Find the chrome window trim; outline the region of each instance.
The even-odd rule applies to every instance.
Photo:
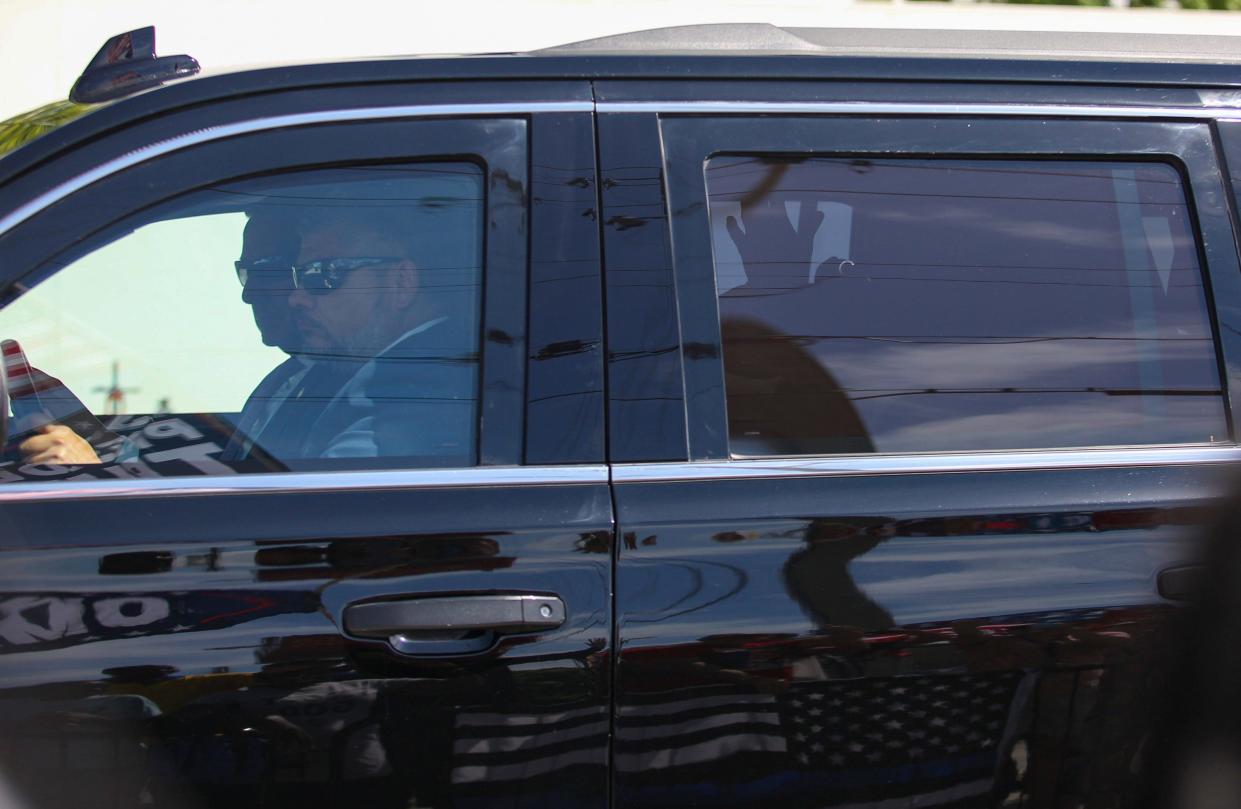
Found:
[[[394,106],[308,112],[241,121],[199,130],[145,146],[100,165],[41,194],[0,219],[0,235],[70,195],[117,172],[182,149],[233,136],[286,127],[363,120],[453,116],[477,116],[561,112],[730,114],[789,114],[952,115],[1161,118],[1241,121],[1241,110],[1225,107],[1180,108],[1130,106],[981,104],[931,104],[879,102],[835,102],[677,101],[603,102],[573,101],[557,102],[477,103]]]
[[[634,102],[599,102],[594,109],[599,113],[737,114],[826,114],[982,116],[1026,117],[1159,118],[1241,121],[1241,110],[1234,107],[1163,107],[1084,105],[1060,105],[905,103],[899,102],[773,102],[751,101],[638,101]]]
[[[866,475],[1024,471],[1113,467],[1161,466],[1241,462],[1241,446],[1192,446],[1188,447],[1167,447],[926,454],[906,455],[859,455],[834,457],[772,458],[717,461],[618,464],[612,467],[612,481],[618,484],[635,483],[857,476]]]
[[[745,459],[717,461],[618,464],[611,466],[587,465],[507,467],[476,467],[453,469],[310,472],[120,480],[56,481],[0,484],[0,503],[118,498],[288,492],[314,492],[590,484],[670,482],[907,474],[1053,470],[1060,469],[1241,463],[1241,446],[1193,446],[1036,451]]]
[[[50,206],[100,180],[141,163],[190,147],[234,136],[280,128],[352,121],[453,116],[484,116],[557,112],[591,112],[595,108],[592,101],[570,102],[528,102],[447,104],[376,107],[298,113],[247,120],[201,129],[142,147],[98,166],[47,191],[0,219],[0,236]]]
[[[348,491],[596,484],[606,484],[610,478],[605,465],[567,465],[563,466],[479,467],[443,469],[239,474],[235,476],[215,476],[119,480],[57,481],[0,484],[0,503],[172,496],[191,496],[254,493],[295,493]]]

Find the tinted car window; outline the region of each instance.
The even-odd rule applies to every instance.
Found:
[[[742,455],[941,451],[1210,442],[1227,438],[1220,380],[1189,207],[1176,169],[1157,163],[817,158],[722,156],[708,161],[707,174],[732,454]]]
[[[14,418],[2,473],[5,480],[112,477],[274,471],[309,468],[472,465],[476,461],[482,236],[482,170],[469,163],[424,163],[295,172],[215,186],[178,199],[78,253],[0,313]],[[37,454],[55,424],[74,431],[61,439],[77,446],[70,462]]]

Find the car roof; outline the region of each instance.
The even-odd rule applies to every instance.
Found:
[[[973,30],[873,29],[782,27],[758,23],[697,25],[653,29],[581,41],[532,52],[539,54],[585,55],[622,54],[672,55],[677,54],[788,54],[830,56],[871,56],[933,58],[968,58],[1052,60],[1065,58],[1134,61],[1179,61],[1225,63],[1241,63],[1241,37],[1213,35]]]
[[[930,83],[963,82],[1115,85],[1241,91],[1241,37],[1188,34],[1154,34],[952,30],[787,28],[757,23],[696,25],[645,30],[519,53],[372,57],[338,61],[210,69],[102,106],[0,158],[0,187],[61,152],[100,135],[187,107],[285,90],[447,80],[519,81],[524,80],[630,80],[664,82],[692,80],[754,80],[758,82],[812,80]]]

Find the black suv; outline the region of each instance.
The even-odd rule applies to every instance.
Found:
[[[1241,390],[1241,286],[1237,211],[1241,174],[1241,42],[1218,38],[802,30],[728,26],[641,33],[522,55],[377,60],[263,69],[179,80],[101,106],[0,159],[0,294],[7,424],[0,484],[0,763],[12,794],[32,807],[1117,807],[1134,800],[1147,764],[1159,635],[1185,591],[1186,538],[1205,518],[1219,471],[1238,458],[1230,395]],[[196,69],[188,58],[155,59],[150,31],[111,41],[74,91],[85,101],[123,94]]]

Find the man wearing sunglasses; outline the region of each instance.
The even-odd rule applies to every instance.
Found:
[[[254,320],[264,344],[277,347],[291,355],[299,353],[298,341],[288,305],[288,295],[293,290],[291,268],[297,256],[300,242],[301,212],[297,209],[259,205],[247,212],[247,223],[243,231],[241,254],[235,264],[236,273],[242,286],[242,300],[251,307]]]
[[[298,347],[313,364],[255,439],[264,450],[280,459],[434,456],[436,464],[462,465],[473,461],[474,365],[462,356],[451,309],[443,296],[427,293],[414,255],[419,247],[407,233],[414,212],[389,209],[326,208],[305,218],[297,260],[291,269],[292,287],[286,300]]]
[[[297,256],[300,242],[301,210],[280,205],[259,205],[247,212],[248,220],[243,232],[241,254],[234,266],[242,288],[242,300],[251,307],[252,315],[264,344],[280,348],[291,356],[263,378],[248,398],[238,418],[236,432],[222,454],[225,459],[239,458],[249,453],[257,435],[263,430],[282,404],[309,370],[314,361],[304,353],[289,307],[289,295],[293,289],[291,268]]]

